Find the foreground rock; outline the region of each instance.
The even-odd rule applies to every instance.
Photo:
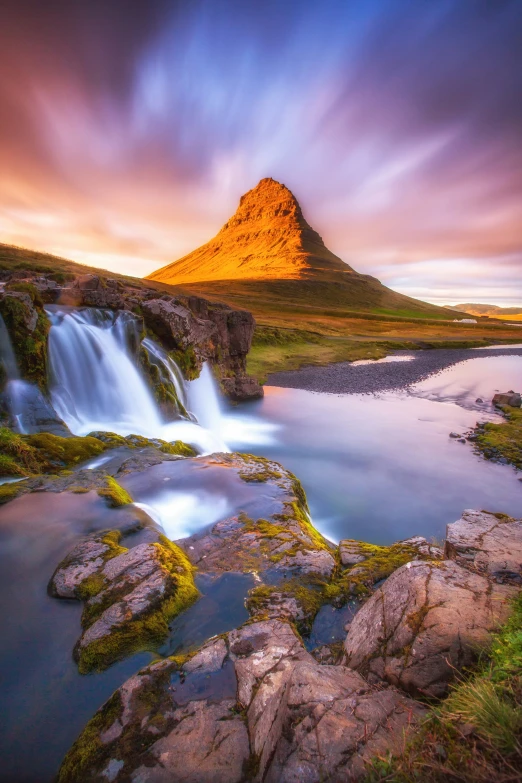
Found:
[[[318,575],[329,579],[335,567],[334,547],[318,533],[311,522],[304,492],[298,479],[278,463],[251,455],[235,454],[215,454],[205,458],[205,464],[235,470],[243,481],[254,484],[263,484],[262,518],[252,518],[243,512],[221,520],[208,529],[178,542],[199,570],[214,573],[233,570],[242,572],[259,571],[261,578],[270,575],[273,580],[280,581],[288,577]]]
[[[508,406],[518,408],[520,408],[522,404],[522,395],[511,390],[506,393],[499,393],[495,394],[492,400],[492,404],[497,407]]]
[[[392,574],[359,611],[352,622],[345,642],[346,664],[374,680],[384,680],[413,694],[440,698],[445,695],[448,685],[458,672],[475,662],[480,651],[487,645],[492,631],[507,618],[510,610],[509,599],[517,593],[515,587],[493,584],[478,574],[470,572],[450,560],[434,563],[416,561],[406,564]]]
[[[198,593],[193,581],[192,567],[183,552],[162,535],[159,542],[140,544],[129,550],[118,545],[121,535],[117,530],[92,536],[80,542],[59,565],[52,578],[49,587],[51,595],[62,598],[77,598],[85,602],[82,618],[83,633],[74,650],[80,672],[84,673],[94,670],[101,670],[133,651],[157,645],[168,633],[168,621],[197,599]]]
[[[495,514],[482,511],[466,510],[460,520],[447,526],[445,549],[446,556],[468,569],[472,569],[498,582],[518,585],[522,585],[522,520],[516,520],[501,514]]]
[[[136,783],[238,783],[245,781],[328,783],[363,779],[366,759],[389,750],[399,751],[408,731],[425,712],[420,705],[391,688],[384,691],[371,688],[360,675],[345,667],[321,665],[308,654],[288,623],[273,620],[250,624],[207,643],[187,662],[170,658],[145,668],[125,683],[90,722],[65,759],[59,775],[60,783],[131,780]]]

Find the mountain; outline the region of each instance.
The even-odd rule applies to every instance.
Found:
[[[180,286],[187,290],[224,299],[233,295],[235,303],[248,307],[254,300],[269,299],[277,306],[282,302],[299,306],[318,305],[354,310],[397,311],[422,317],[450,318],[451,312],[397,293],[382,285],[376,278],[358,273],[328,249],[319,234],[309,225],[295,196],[286,186],[270,178],[266,178],[240,198],[238,209],[214,238],[199,248],[149,275],[148,279],[159,283]]]
[[[504,308],[494,305],[478,303],[465,303],[452,306],[447,306],[447,308],[457,311],[477,316],[506,317],[522,314],[522,306]]]
[[[149,279],[176,284],[229,279],[300,279],[332,272],[353,274],[353,270],[339,258],[326,248],[321,237],[306,221],[296,198],[287,187],[270,178],[265,178],[254,188],[241,197],[237,211],[212,240],[189,254],[151,274]]]

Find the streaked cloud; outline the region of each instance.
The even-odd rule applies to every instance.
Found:
[[[268,175],[286,183],[300,200],[310,222],[321,232],[328,246],[358,270],[375,275],[398,290],[433,301],[488,301],[516,305],[522,301],[522,49],[522,8],[518,0],[421,3],[416,0],[370,0],[249,4],[235,0],[196,0],[190,3],[161,0],[129,5],[122,0],[79,2],[9,2],[0,10],[0,169],[0,238],[5,241],[49,251],[127,273],[144,274],[180,256],[213,236],[235,208],[240,195]]]

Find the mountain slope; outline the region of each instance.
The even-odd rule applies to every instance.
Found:
[[[275,306],[324,307],[379,312],[396,312],[423,317],[450,318],[451,313],[446,310],[394,292],[369,275],[359,274],[329,250],[318,233],[308,223],[296,198],[287,187],[267,177],[241,198],[237,211],[212,240],[175,262],[171,263],[149,275],[148,279],[158,283],[181,286],[188,291],[214,296],[232,295],[238,302],[255,309],[255,301],[272,302]]]
[[[327,249],[318,233],[312,229],[303,216],[300,205],[289,189],[270,178],[266,178],[241,198],[237,211],[212,240],[186,256],[151,274],[149,279],[176,284],[228,279],[300,279],[312,275],[333,272],[351,274],[353,270]]]
[[[446,306],[450,309],[478,316],[503,317],[522,314],[522,306],[516,307],[510,307],[504,308],[499,306],[479,303],[466,303],[453,306]]]

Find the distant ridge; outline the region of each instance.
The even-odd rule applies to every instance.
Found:
[[[477,303],[465,303],[452,306],[445,306],[449,309],[473,315],[499,317],[505,316],[520,315],[522,314],[522,305],[517,307],[508,307],[506,308],[494,305]]]

